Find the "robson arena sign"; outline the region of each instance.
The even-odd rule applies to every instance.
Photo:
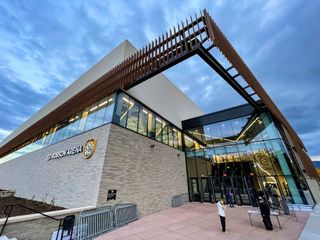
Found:
[[[70,148],[52,153],[48,154],[46,158],[47,161],[60,158],[71,155],[82,153],[83,157],[87,159],[89,159],[93,154],[95,150],[96,146],[96,139],[92,139],[94,138],[90,139],[83,145],[81,145]]]

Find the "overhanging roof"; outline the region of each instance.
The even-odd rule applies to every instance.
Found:
[[[49,125],[53,125],[62,120],[65,116],[70,115],[70,108],[75,113],[106,95],[112,93],[121,88],[128,89],[148,79],[178,63],[196,54],[197,54],[206,62],[244,98],[249,103],[259,111],[261,108],[254,98],[257,95],[263,103],[287,130],[304,165],[307,173],[311,177],[319,178],[312,164],[311,160],[304,150],[304,145],[289,123],[268,95],[252,73],[234,49],[216,24],[205,9],[198,17],[188,19],[156,39],[135,53],[119,64],[81,91],[47,115],[22,132],[13,139],[3,145],[0,149],[0,156],[3,155],[11,149],[26,141],[31,137],[43,131]],[[214,47],[218,48],[231,64],[231,68],[225,69],[209,52],[209,50]],[[243,87],[237,81],[237,76],[241,76],[248,85]],[[233,67],[238,73],[232,76],[229,71]],[[209,47],[204,47],[208,42],[211,43]],[[254,93],[249,93],[247,89],[251,89]]]

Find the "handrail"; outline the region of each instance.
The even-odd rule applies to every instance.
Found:
[[[59,221],[59,228],[61,224],[61,220],[62,222],[63,218],[55,218],[51,216],[45,214],[41,212],[28,207],[21,204],[10,204],[12,205],[7,205],[4,211],[4,214],[8,214],[7,215],[6,219],[3,225],[1,230],[0,235],[1,236],[3,232],[9,218],[14,207],[21,207],[26,209],[32,212],[34,212],[43,215],[43,216],[51,219],[57,221]],[[8,210],[9,208],[9,212]]]

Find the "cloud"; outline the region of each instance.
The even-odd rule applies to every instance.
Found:
[[[207,9],[230,41],[290,122],[300,135],[312,155],[320,155],[318,144],[320,125],[320,100],[319,96],[320,62],[320,29],[318,25],[318,9],[320,9],[320,2],[316,0],[306,1],[299,0],[295,1],[233,1],[229,0],[217,1],[159,1],[155,2],[143,0],[139,1],[97,1],[27,1],[0,1],[0,81],[2,85],[0,89],[0,116],[11,116],[0,118],[0,139],[13,130],[76,79],[122,41],[127,38],[140,48],[170,28],[201,9]],[[210,112],[244,103],[242,98],[198,57],[194,57],[169,70],[164,73],[196,103],[206,112]],[[230,65],[222,55],[215,48],[210,51],[226,68]]]
[[[12,131],[4,129],[1,129],[0,127],[0,139],[3,139],[4,138],[12,132]]]
[[[0,89],[0,115],[3,116],[0,121],[0,128],[1,132],[0,137],[5,137],[5,133],[9,133],[20,125],[28,118],[43,106],[50,98],[50,96],[43,93],[40,93],[33,89],[33,87],[27,83],[23,81],[11,81],[6,77],[7,76],[0,71],[0,83],[6,83],[2,85]]]
[[[314,161],[320,161],[320,155],[315,155],[317,156],[310,156],[311,160]]]

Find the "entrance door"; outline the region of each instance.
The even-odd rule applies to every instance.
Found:
[[[223,177],[223,197],[225,200],[226,201],[227,201],[227,197],[226,196],[228,195],[226,195],[228,191],[233,192],[234,194],[233,184],[232,177]]]
[[[250,197],[248,191],[246,182],[244,178],[245,177],[234,177],[234,185],[235,193],[234,193],[237,204],[242,205],[249,205],[251,204]]]
[[[212,180],[212,181],[214,196],[215,201],[219,201],[223,196],[224,191],[223,186],[223,182],[222,177],[214,177]]]
[[[203,177],[199,178],[201,179],[201,194],[203,202],[212,202],[211,197],[211,188],[207,177]]]
[[[199,188],[198,179],[196,178],[190,178],[191,196],[191,200],[193,201],[200,202],[201,200],[200,191],[199,193]]]
[[[251,203],[251,205],[257,207],[258,205],[257,199],[258,195],[257,193],[257,189],[259,189],[258,180],[256,177],[250,176],[244,176],[243,178],[245,181],[248,191],[249,199]]]
[[[228,191],[232,192],[234,196],[234,201],[239,205],[255,205],[254,198],[254,193],[255,191],[254,186],[250,177],[245,178],[247,177],[240,176],[236,177],[222,176],[224,177],[219,177],[213,178],[213,191],[215,199],[216,200],[223,198],[227,201],[226,194]],[[250,189],[251,187],[251,191],[250,193]]]

